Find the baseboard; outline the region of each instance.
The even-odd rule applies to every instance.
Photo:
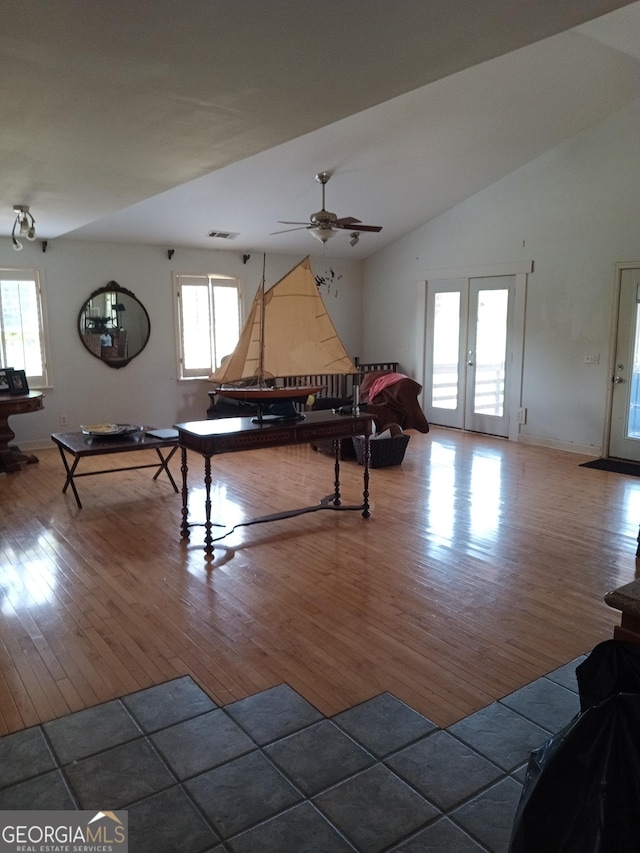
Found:
[[[592,445],[579,445],[574,443],[555,440],[542,437],[520,434],[519,439],[520,443],[560,450],[588,456],[600,457],[602,454],[601,447]]]
[[[29,441],[15,440],[9,443],[9,448],[17,447],[22,452],[33,452],[35,451],[56,448],[51,439],[37,439]]]

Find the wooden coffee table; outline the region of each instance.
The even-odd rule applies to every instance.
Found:
[[[78,507],[82,506],[74,481],[79,477],[91,476],[145,468],[153,468],[157,470],[152,479],[156,480],[164,470],[175,492],[179,490],[167,465],[179,447],[177,438],[160,439],[149,435],[143,430],[128,435],[103,437],[88,435],[82,432],[55,433],[50,436],[58,447],[66,472],[66,480],[61,492],[65,493],[70,485]],[[154,449],[159,461],[155,462],[77,473],[77,468],[81,459],[85,457],[127,453]],[[166,448],[170,448],[170,452],[165,456],[161,451]]]

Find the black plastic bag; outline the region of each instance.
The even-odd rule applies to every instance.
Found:
[[[594,705],[599,704],[617,693],[640,693],[640,645],[614,640],[607,640],[596,646],[585,661],[576,668],[580,699],[580,706],[583,711]]]
[[[509,853],[638,853],[640,849],[640,694],[619,693],[577,715],[563,730],[531,754],[523,790],[514,821]]]

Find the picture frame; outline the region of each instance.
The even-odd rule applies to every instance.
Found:
[[[7,382],[10,394],[15,395],[23,395],[28,393],[29,389],[25,370],[8,370],[6,372]]]
[[[12,366],[5,368],[0,368],[0,394],[5,393],[9,393],[9,387],[8,383],[7,374],[13,370]]]

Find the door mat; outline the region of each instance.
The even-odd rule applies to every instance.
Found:
[[[636,464],[626,461],[602,458],[579,464],[582,467],[591,468],[636,476],[640,476],[640,464]]]

